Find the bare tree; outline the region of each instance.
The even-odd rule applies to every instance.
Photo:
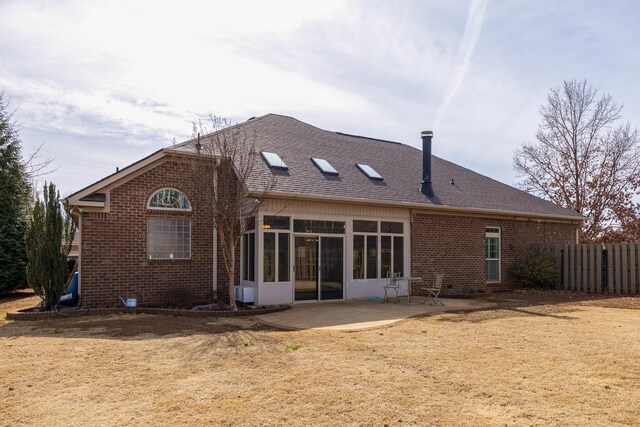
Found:
[[[564,81],[562,86],[550,90],[546,104],[541,107],[542,120],[536,135],[537,142],[524,144],[514,153],[514,165],[519,177],[524,178],[518,185],[523,189],[583,215],[587,218],[581,231],[580,241],[601,241],[613,238],[628,221],[630,215],[637,217],[640,210],[634,199],[639,190],[640,153],[638,149],[638,132],[627,123],[620,123],[622,107],[616,104],[610,94],[600,94],[598,89],[584,81]]]
[[[194,125],[194,144],[197,155],[193,171],[198,175],[197,179],[206,183],[203,190],[205,200],[211,211],[211,226],[216,230],[228,279],[229,304],[232,309],[237,310],[233,289],[236,280],[235,269],[240,240],[269,193],[275,186],[275,177],[271,175],[263,175],[255,168],[260,156],[255,147],[256,133],[246,133],[244,126],[232,125],[228,119],[210,115],[207,125],[201,121]]]

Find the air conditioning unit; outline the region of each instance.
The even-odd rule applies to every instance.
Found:
[[[255,298],[255,294],[254,292],[255,288],[251,286],[234,286],[234,297],[236,301],[240,301],[246,303],[253,303]]]

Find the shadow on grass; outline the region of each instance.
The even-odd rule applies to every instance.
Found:
[[[36,295],[30,290],[20,290],[7,294],[0,294],[0,305],[10,303],[24,299],[33,297]]]
[[[442,316],[437,320],[449,322],[479,322],[502,318],[529,316],[551,317],[560,320],[577,320],[578,318],[564,314],[573,312],[580,311],[582,306],[593,306],[611,308],[640,308],[640,297],[626,297],[614,295],[587,294],[567,291],[541,290],[529,289],[495,293],[482,298],[483,301],[491,303],[491,307],[483,307]]]

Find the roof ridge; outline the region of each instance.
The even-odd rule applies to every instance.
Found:
[[[210,132],[199,136],[203,138],[211,136],[215,134],[223,131],[227,131],[237,127],[245,125],[251,121],[252,123],[256,121],[261,120],[269,116],[278,115],[273,113],[268,113],[257,117],[253,116],[243,122],[238,122],[231,125],[227,127]],[[192,138],[177,144],[172,147],[177,148],[183,147],[187,145],[196,141],[196,138]]]
[[[395,144],[402,145],[407,145],[397,141],[386,140],[384,139],[370,137],[366,136],[351,134],[346,133],[337,131],[332,131],[335,133],[342,136],[352,137],[361,139],[365,139],[382,142]]]
[[[410,145],[397,141],[394,141],[354,134],[332,130],[327,130],[303,121],[295,117],[283,114],[269,112],[269,113],[256,117],[251,117],[245,121],[236,123],[228,127],[211,132],[200,136],[203,137],[209,137],[219,132],[228,130],[251,123],[271,117],[280,117],[296,121],[301,124],[318,130],[324,132],[349,137],[374,141],[395,144],[413,148],[417,148]],[[191,143],[195,142],[196,138],[192,138],[190,139],[175,145],[174,148],[178,148],[183,147]]]

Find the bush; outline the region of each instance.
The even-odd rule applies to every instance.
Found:
[[[27,232],[26,239],[28,258],[27,271],[27,278],[30,286],[36,294],[42,298],[44,310],[50,311],[58,302],[60,297],[64,292],[64,286],[68,275],[67,256],[68,252],[62,246],[63,237],[65,226],[69,228],[70,218],[63,216],[62,206],[55,185],[51,183],[47,186],[45,182],[43,199],[35,202],[32,215]]]
[[[187,287],[174,286],[167,290],[165,297],[165,305],[169,308],[186,309],[190,309],[197,305],[202,305],[207,304],[207,299],[204,300]]]
[[[551,288],[555,284],[556,274],[556,262],[554,253],[551,249],[537,246],[531,246],[524,254],[513,266],[511,272],[517,280],[530,287]]]

